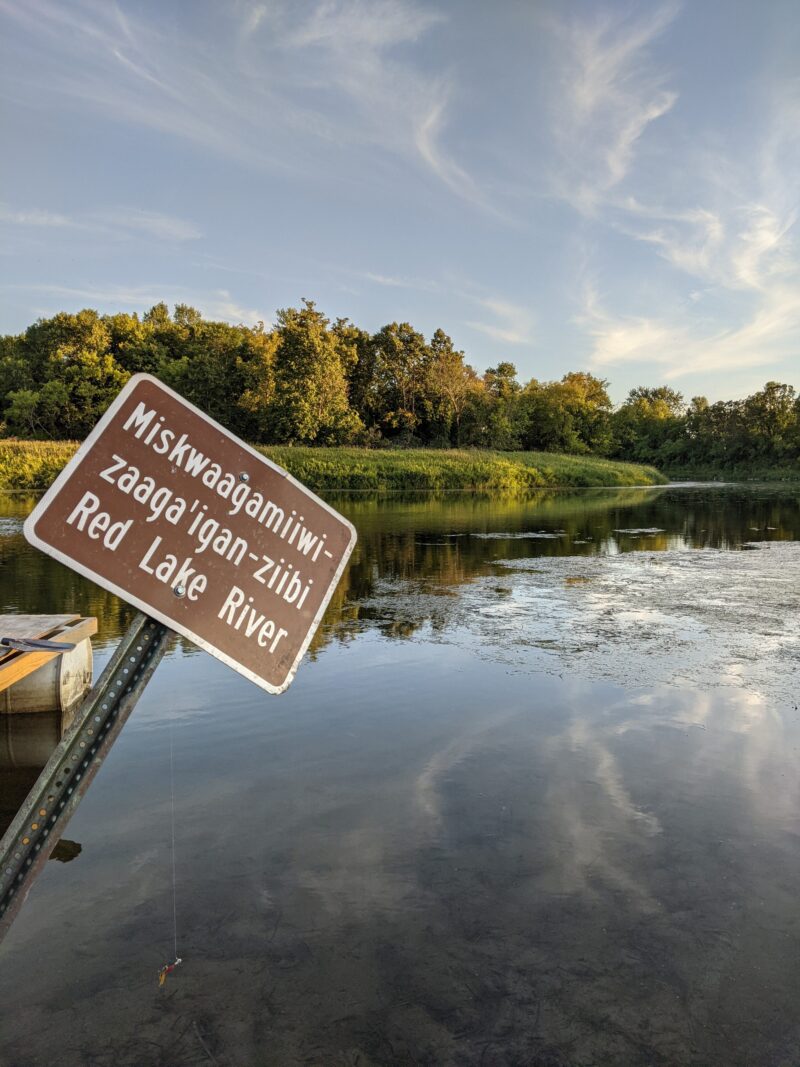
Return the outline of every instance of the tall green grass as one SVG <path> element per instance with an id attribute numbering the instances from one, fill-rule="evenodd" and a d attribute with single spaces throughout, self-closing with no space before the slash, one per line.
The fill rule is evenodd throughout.
<path id="1" fill-rule="evenodd" d="M 540 484 L 561 487 L 643 486 L 666 483 L 668 479 L 653 466 L 594 457 L 542 452 L 515 452 L 504 454 L 544 479 Z"/>
<path id="2" fill-rule="evenodd" d="M 283 446 L 258 446 L 261 452 L 314 491 L 355 490 L 473 490 L 502 494 L 522 492 L 541 487 L 631 486 L 660 484 L 666 481 L 656 468 L 590 457 L 528 452 L 506 453 L 488 451 L 411 449 L 407 450 L 373 450 L 353 448 L 307 448 Z M 37 491 L 47 488 L 78 447 L 77 442 L 47 442 L 7 440 L 0 442 L 0 489 Z"/>
<path id="3" fill-rule="evenodd" d="M 660 484 L 666 481 L 655 468 L 593 458 L 530 452 L 504 453 L 491 451 L 414 449 L 404 450 L 373 450 L 353 448 L 306 448 L 269 446 L 258 449 L 313 490 L 355 489 L 360 490 L 478 490 L 491 493 L 516 493 L 547 486 L 627 486 Z"/>
<path id="4" fill-rule="evenodd" d="M 77 441 L 34 441 L 0 440 L 0 490 L 15 490 L 39 491 L 47 489 L 80 445 Z"/>

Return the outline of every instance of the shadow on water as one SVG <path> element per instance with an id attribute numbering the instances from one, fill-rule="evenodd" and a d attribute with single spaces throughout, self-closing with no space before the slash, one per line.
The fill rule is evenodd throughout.
<path id="1" fill-rule="evenodd" d="M 85 847 L 78 864 L 49 864 L 6 940 L 0 967 L 5 1062 L 16 1065 L 273 1064 L 587 1067 L 610 1063 L 643 1067 L 796 1067 L 800 1035 L 800 932 L 797 925 L 800 678 L 800 494 L 789 488 L 663 488 L 545 493 L 524 500 L 496 501 L 465 495 L 330 498 L 357 526 L 360 541 L 307 662 L 290 691 L 277 701 L 181 642 L 160 667 L 70 826 Z M 124 628 L 128 608 L 27 547 L 20 532 L 27 505 L 14 497 L 0 521 L 3 610 L 73 610 L 96 615 L 108 646 Z M 169 733 L 174 733 L 179 971 L 160 992 L 155 975 L 172 950 Z"/>
<path id="2" fill-rule="evenodd" d="M 76 707 L 64 712 L 58 711 L 32 713 L 0 714 L 0 838 L 5 833 L 73 718 Z M 49 858 L 68 863 L 81 853 L 80 844 L 61 838 Z"/>

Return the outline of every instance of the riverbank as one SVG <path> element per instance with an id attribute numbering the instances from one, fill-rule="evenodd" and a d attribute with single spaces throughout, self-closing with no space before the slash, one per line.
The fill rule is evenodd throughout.
<path id="1" fill-rule="evenodd" d="M 406 489 L 465 490 L 505 493 L 520 492 L 540 487 L 608 487 L 664 484 L 667 479 L 653 467 L 592 457 L 535 452 L 501 452 L 472 450 L 313 448 L 281 446 L 258 446 L 258 450 L 315 491 L 346 490 L 402 490 Z M 78 448 L 77 442 L 0 441 L 0 491 L 41 491 L 47 488 Z"/>

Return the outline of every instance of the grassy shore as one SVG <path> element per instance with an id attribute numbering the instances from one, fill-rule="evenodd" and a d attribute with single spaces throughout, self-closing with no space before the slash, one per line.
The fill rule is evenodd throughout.
<path id="1" fill-rule="evenodd" d="M 36 441 L 0 440 L 0 490 L 11 491 L 20 490 L 37 491 L 47 489 L 63 467 L 78 448 L 78 443 L 71 441 L 56 442 Z"/>
<path id="2" fill-rule="evenodd" d="M 260 450 L 314 490 L 357 489 L 396 490 L 411 489 L 470 489 L 491 492 L 518 492 L 545 486 L 624 486 L 657 484 L 666 480 L 654 468 L 587 457 L 528 452 L 507 453 L 490 451 L 413 449 L 403 450 L 371 450 L 352 448 L 327 449 L 279 447 L 272 446 Z"/>
<path id="3" fill-rule="evenodd" d="M 271 446 L 259 447 L 260 451 L 315 491 L 346 490 L 463 489 L 502 493 L 522 492 L 539 487 L 572 487 L 650 485 L 663 483 L 666 479 L 653 467 L 591 457 L 531 452 L 506 453 L 487 451 L 413 449 L 409 450 L 372 450 L 352 448 L 312 448 Z M 76 442 L 52 442 L 0 440 L 0 490 L 40 491 L 47 488 L 78 447 Z"/>

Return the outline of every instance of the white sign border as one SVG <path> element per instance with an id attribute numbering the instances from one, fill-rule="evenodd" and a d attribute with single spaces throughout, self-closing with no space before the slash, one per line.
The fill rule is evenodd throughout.
<path id="1" fill-rule="evenodd" d="M 117 596 L 186 638 L 269 693 L 277 695 L 283 693 L 291 683 L 337 586 L 357 540 L 357 533 L 353 524 L 286 471 L 222 426 L 153 375 L 138 373 L 131 377 L 25 521 L 23 528 L 24 535 L 29 543 Z M 280 687 L 274 686 L 190 630 L 107 579 L 74 560 L 70 556 L 41 540 L 34 530 L 37 522 L 130 395 L 141 382 L 151 382 L 247 452 L 260 463 L 265 465 L 298 488 L 349 528 L 352 535 L 324 598 L 284 682 Z"/>

